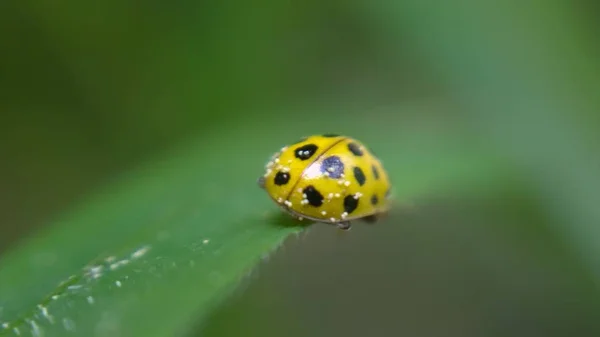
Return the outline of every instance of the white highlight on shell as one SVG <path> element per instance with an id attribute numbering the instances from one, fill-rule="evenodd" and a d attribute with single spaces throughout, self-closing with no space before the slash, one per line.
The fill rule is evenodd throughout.
<path id="1" fill-rule="evenodd" d="M 308 180 L 321 178 L 323 175 L 320 165 L 309 165 L 303 172 L 303 178 Z"/>
<path id="2" fill-rule="evenodd" d="M 347 212 L 343 212 L 341 215 L 342 219 L 345 219 L 348 215 L 348 213 Z"/>
<path id="3" fill-rule="evenodd" d="M 324 209 L 321 213 L 324 217 L 327 213 Z"/>
<path id="4" fill-rule="evenodd" d="M 354 195 L 354 199 L 358 199 L 363 196 L 363 194 L 359 192 L 358 192 Z"/>
<path id="5" fill-rule="evenodd" d="M 344 184 L 347 188 L 351 183 L 350 181 L 345 181 Z"/>
<path id="6" fill-rule="evenodd" d="M 332 222 L 336 222 L 336 219 L 333 217 L 331 217 L 330 220 Z"/>
<path id="7" fill-rule="evenodd" d="M 288 200 L 287 200 L 283 203 L 288 207 L 292 207 L 292 202 Z"/>

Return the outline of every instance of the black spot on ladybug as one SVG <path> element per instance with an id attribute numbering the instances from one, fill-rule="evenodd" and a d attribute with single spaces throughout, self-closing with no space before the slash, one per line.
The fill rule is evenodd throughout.
<path id="1" fill-rule="evenodd" d="M 330 178 L 339 179 L 344 172 L 344 164 L 338 156 L 331 156 L 324 159 L 321 166 L 321 172 L 327 173 Z"/>
<path id="2" fill-rule="evenodd" d="M 310 185 L 303 190 L 304 195 L 305 194 L 309 204 L 315 207 L 318 207 L 322 205 L 324 197 L 323 196 L 314 186 Z"/>
<path id="3" fill-rule="evenodd" d="M 290 179 L 290 177 L 289 173 L 283 172 L 279 172 L 275 175 L 274 179 L 274 183 L 279 186 L 284 185 L 288 183 Z"/>
<path id="4" fill-rule="evenodd" d="M 354 167 L 353 171 L 355 179 L 356 179 L 360 186 L 364 185 L 366 178 L 363 171 L 358 167 Z"/>
<path id="5" fill-rule="evenodd" d="M 372 167 L 372 171 L 375 179 L 378 180 L 379 178 L 379 172 L 376 166 L 374 164 Z"/>
<path id="6" fill-rule="evenodd" d="M 324 134 L 321 136 L 329 138 L 337 137 L 340 135 L 336 134 L 328 133 L 330 134 Z"/>
<path id="7" fill-rule="evenodd" d="M 356 143 L 350 142 L 352 143 L 348 143 L 348 149 L 356 156 L 361 156 L 363 155 L 363 151 L 360 148 Z"/>
<path id="8" fill-rule="evenodd" d="M 308 144 L 295 149 L 295 157 L 302 160 L 306 160 L 313 156 L 316 151 L 317 151 L 318 147 L 317 145 L 313 144 Z"/>
<path id="9" fill-rule="evenodd" d="M 371 203 L 372 205 L 376 205 L 378 203 L 378 199 L 377 195 L 373 195 L 371 198 Z"/>
<path id="10" fill-rule="evenodd" d="M 354 195 L 349 195 L 344 198 L 344 211 L 349 214 L 351 214 L 358 206 L 359 200 L 354 197 Z"/>

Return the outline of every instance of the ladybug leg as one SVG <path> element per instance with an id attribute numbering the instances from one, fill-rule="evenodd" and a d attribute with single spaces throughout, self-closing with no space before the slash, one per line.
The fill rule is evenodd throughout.
<path id="1" fill-rule="evenodd" d="M 345 222 L 340 222 L 336 224 L 338 228 L 345 231 L 345 230 L 349 230 L 351 227 L 351 225 L 349 221 L 343 221 Z"/>
<path id="2" fill-rule="evenodd" d="M 259 187 L 264 189 L 265 185 L 265 180 L 264 176 L 260 176 L 262 177 L 258 178 L 257 182 L 259 186 Z"/>

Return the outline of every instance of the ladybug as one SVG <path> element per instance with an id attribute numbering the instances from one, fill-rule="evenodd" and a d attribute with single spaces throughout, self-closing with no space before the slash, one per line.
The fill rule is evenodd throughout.
<path id="1" fill-rule="evenodd" d="M 345 136 L 333 134 L 309 136 L 294 144 L 284 147 L 272 156 L 266 165 L 264 175 L 258 179 L 259 186 L 283 209 L 299 220 L 304 218 L 317 222 L 333 224 L 345 230 L 350 228 L 350 221 L 357 219 L 373 222 L 382 214 L 388 211 L 391 185 L 387 173 L 379 159 L 359 141 Z"/>

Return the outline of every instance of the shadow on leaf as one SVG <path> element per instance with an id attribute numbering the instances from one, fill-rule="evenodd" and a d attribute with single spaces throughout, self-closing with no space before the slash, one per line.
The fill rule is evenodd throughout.
<path id="1" fill-rule="evenodd" d="M 286 213 L 282 211 L 275 211 L 270 213 L 266 216 L 266 220 L 268 224 L 274 226 L 279 227 L 290 228 L 288 227 L 306 228 L 315 222 L 314 221 L 306 220 L 299 220 Z"/>

